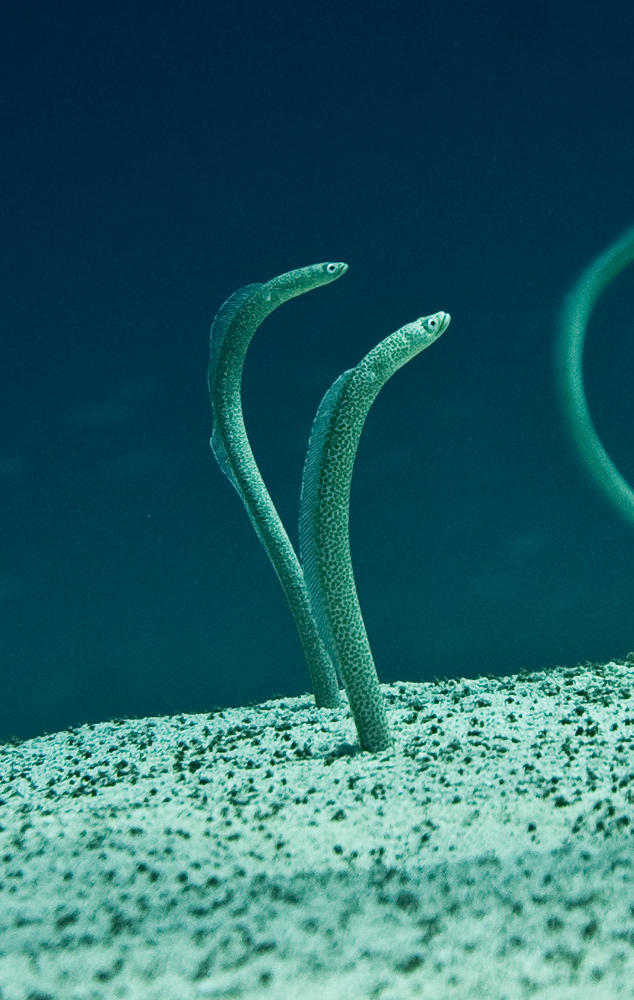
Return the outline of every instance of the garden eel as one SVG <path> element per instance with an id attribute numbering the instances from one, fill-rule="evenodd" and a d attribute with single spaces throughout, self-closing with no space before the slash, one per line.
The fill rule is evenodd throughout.
<path id="1" fill-rule="evenodd" d="M 580 457 L 595 482 L 630 523 L 634 523 L 634 490 L 621 475 L 608 455 L 599 438 L 590 415 L 583 380 L 583 352 L 588 323 L 593 309 L 602 292 L 621 272 L 626 266 L 634 261 L 634 226 L 598 257 L 584 272 L 565 298 L 561 314 L 556 345 L 556 372 L 560 401 L 565 421 Z"/>
<path id="2" fill-rule="evenodd" d="M 322 399 L 313 425 L 303 474 L 300 519 L 300 554 L 309 596 L 321 635 L 341 674 L 357 729 L 362 750 L 377 752 L 387 748 L 391 741 L 384 703 L 357 596 L 349 545 L 349 503 L 353 466 L 364 423 L 372 403 L 385 383 L 399 368 L 438 338 L 449 327 L 450 314 L 439 312 L 410 323 L 391 334 L 366 355 L 356 367 L 343 373 Z"/>
<path id="3" fill-rule="evenodd" d="M 263 284 L 255 283 L 239 289 L 220 307 L 212 326 L 208 382 L 213 414 L 212 450 L 221 468 L 236 489 L 276 572 L 295 620 L 311 677 L 316 703 L 318 707 L 336 707 L 340 702 L 339 688 L 335 670 L 318 632 L 311 610 L 302 571 L 294 550 L 264 483 L 256 463 L 246 434 L 241 401 L 241 384 L 244 361 L 252 337 L 267 315 L 286 301 L 309 290 L 334 281 L 348 270 L 346 263 L 321 263 L 285 273 Z"/>

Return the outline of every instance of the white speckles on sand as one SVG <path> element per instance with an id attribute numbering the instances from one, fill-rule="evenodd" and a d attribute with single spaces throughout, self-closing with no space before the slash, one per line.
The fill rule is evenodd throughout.
<path id="1" fill-rule="evenodd" d="M 316 710 L 309 696 L 205 715 L 106 723 L 0 748 L 0 1000 L 193 1000 L 206 997 L 406 1000 L 410 998 L 512 1000 L 522 997 L 634 997 L 634 686 L 633 666 L 610 664 L 504 678 L 393 685 L 385 688 L 395 746 L 376 756 L 354 752 L 354 726 L 347 710 Z"/>

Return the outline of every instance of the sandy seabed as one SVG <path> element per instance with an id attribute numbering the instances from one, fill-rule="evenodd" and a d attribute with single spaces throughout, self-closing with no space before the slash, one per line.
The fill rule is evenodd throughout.
<path id="1" fill-rule="evenodd" d="M 545 998 L 572 1000 L 634 996 L 634 665 L 610 663 L 504 677 L 384 686 L 395 746 L 377 756 L 358 752 L 349 709 L 317 710 L 309 695 L 207 714 L 107 722 L 0 747 L 0 1000 L 200 1000 L 204 998 L 296 998 L 303 1000 L 445 1000 Z"/>

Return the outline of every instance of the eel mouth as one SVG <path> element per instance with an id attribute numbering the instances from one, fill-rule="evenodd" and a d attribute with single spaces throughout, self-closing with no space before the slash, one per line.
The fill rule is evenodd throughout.
<path id="1" fill-rule="evenodd" d="M 441 311 L 437 314 L 440 324 L 439 335 L 445 332 L 451 320 L 450 314 L 446 312 Z"/>

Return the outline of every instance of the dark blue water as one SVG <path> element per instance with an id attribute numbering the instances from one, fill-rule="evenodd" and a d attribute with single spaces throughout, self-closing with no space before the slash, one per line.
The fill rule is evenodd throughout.
<path id="1" fill-rule="evenodd" d="M 192 712 L 308 690 L 308 674 L 282 593 L 237 497 L 212 460 L 206 376 L 209 326 L 218 307 L 239 286 L 322 260 L 347 260 L 351 269 L 340 281 L 287 304 L 268 319 L 251 346 L 244 383 L 246 419 L 264 476 L 294 541 L 301 470 L 312 418 L 325 388 L 385 335 L 415 317 L 441 309 L 453 314 L 448 332 L 386 385 L 368 419 L 353 482 L 351 537 L 359 591 L 380 677 L 383 681 L 510 672 L 624 655 L 634 647 L 634 532 L 607 506 L 580 470 L 562 429 L 553 389 L 552 350 L 560 298 L 586 264 L 634 221 L 634 7 L 628 2 L 559 3 L 555 0 L 341 4 L 265 3 L 40 3 L 12 0 L 3 12 L 0 67 L 2 292 L 0 462 L 0 738 L 21 737 L 115 716 Z M 634 273 L 628 272 L 605 294 L 593 318 L 586 358 L 588 396 L 599 432 L 621 472 L 633 481 Z"/>

